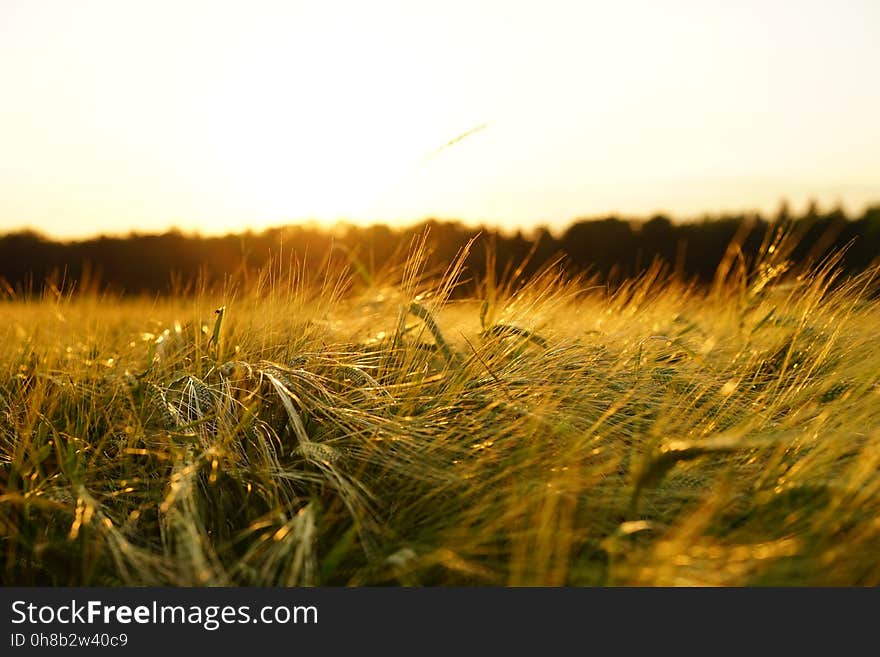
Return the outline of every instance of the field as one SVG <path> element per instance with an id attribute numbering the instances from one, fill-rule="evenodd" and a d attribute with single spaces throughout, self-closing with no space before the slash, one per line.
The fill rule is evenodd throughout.
<path id="1" fill-rule="evenodd" d="M 263 272 L 173 298 L 121 298 L 48 289 L 40 298 L 11 297 L 0 302 L 0 568 L 4 585 L 646 585 L 879 585 L 880 575 L 880 366 L 876 268 L 845 279 L 832 259 L 806 269 L 786 260 L 792 246 L 782 233 L 769 235 L 756 262 L 744 263 L 733 244 L 710 288 L 679 281 L 658 264 L 636 280 L 610 287 L 549 264 L 537 277 L 523 281 L 516 270 L 473 281 L 457 262 L 444 271 L 425 271 L 424 241 L 395 263 L 371 272 L 355 258 L 293 264 L 281 257 Z"/>

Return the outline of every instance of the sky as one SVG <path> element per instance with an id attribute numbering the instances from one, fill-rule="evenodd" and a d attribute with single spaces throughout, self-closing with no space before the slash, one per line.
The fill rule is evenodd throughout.
<path id="1" fill-rule="evenodd" d="M 506 228 L 545 225 L 559 229 L 578 217 L 607 215 L 646 216 L 660 211 L 682 218 L 726 211 L 773 211 L 785 197 L 797 211 L 811 199 L 855 213 L 880 201 L 880 3 L 875 0 L 802 1 L 628 0 L 613 2 L 537 0 L 352 1 L 90 0 L 0 0 L 0 232 L 27 227 L 58 237 L 162 231 L 174 226 L 188 232 L 223 233 L 307 220 L 408 223 L 432 216 Z"/>

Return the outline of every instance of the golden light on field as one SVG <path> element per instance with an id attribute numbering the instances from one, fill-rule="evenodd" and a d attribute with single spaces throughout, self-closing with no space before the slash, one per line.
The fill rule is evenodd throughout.
<path id="1" fill-rule="evenodd" d="M 414 221 L 431 216 L 523 225 L 545 222 L 559 226 L 576 216 L 608 212 L 689 214 L 743 208 L 772 209 L 783 195 L 800 204 L 810 197 L 856 209 L 880 197 L 880 90 L 871 77 L 880 52 L 875 34 L 880 10 L 872 0 L 835 3 L 746 2 L 735 5 L 699 2 L 370 2 L 151 2 L 6 0 L 0 8 L 0 231 L 29 225 L 57 236 L 179 227 L 214 233 L 299 220 Z M 483 124 L 486 128 L 440 152 L 435 151 L 457 136 Z"/>

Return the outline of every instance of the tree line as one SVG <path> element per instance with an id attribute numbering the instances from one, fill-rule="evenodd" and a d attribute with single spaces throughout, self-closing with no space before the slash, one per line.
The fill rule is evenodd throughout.
<path id="1" fill-rule="evenodd" d="M 476 235 L 478 244 L 491 245 L 498 277 L 512 265 L 521 266 L 525 278 L 550 262 L 560 262 L 568 273 L 592 273 L 607 281 L 622 280 L 639 274 L 658 260 L 680 276 L 699 282 L 710 282 L 734 237 L 745 261 L 754 260 L 767 233 L 785 225 L 794 233 L 798 244 L 789 257 L 797 263 L 818 262 L 828 255 L 843 251 L 840 266 L 850 272 L 861 271 L 880 257 L 880 204 L 853 218 L 840 208 L 822 212 L 812 203 L 801 215 L 793 215 L 784 203 L 772 218 L 754 214 L 732 214 L 679 223 L 662 214 L 646 219 L 601 218 L 576 220 L 558 235 L 545 228 L 511 234 L 450 221 L 429 220 L 414 226 L 398 229 L 379 224 L 366 227 L 348 226 L 326 229 L 307 224 L 215 237 L 187 235 L 175 230 L 161 234 L 131 234 L 125 237 L 103 237 L 73 242 L 54 241 L 28 230 L 0 236 L 0 287 L 15 296 L 39 293 L 47 283 L 70 290 L 72 286 L 131 294 L 175 294 L 191 292 L 196 281 L 211 284 L 251 274 L 275 259 L 292 257 L 318 267 L 330 253 L 338 253 L 364 272 L 377 271 L 388 262 L 399 262 L 427 228 L 430 266 L 451 262 L 464 244 Z M 465 264 L 476 278 L 484 276 L 489 262 L 481 248 L 473 248 Z"/>

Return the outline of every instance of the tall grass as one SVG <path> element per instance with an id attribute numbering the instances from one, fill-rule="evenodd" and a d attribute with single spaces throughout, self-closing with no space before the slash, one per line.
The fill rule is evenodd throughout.
<path id="1" fill-rule="evenodd" d="M 745 262 L 734 242 L 712 287 L 700 290 L 656 267 L 613 290 L 550 265 L 528 282 L 517 272 L 470 282 L 459 258 L 444 272 L 424 271 L 426 241 L 415 245 L 409 258 L 381 269 L 280 262 L 246 285 L 156 301 L 55 294 L 0 303 L 0 567 L 5 585 L 269 585 L 880 585 L 880 366 L 875 269 L 843 281 L 832 260 L 802 271 L 787 261 L 791 243 L 770 234 L 758 262 Z"/>

